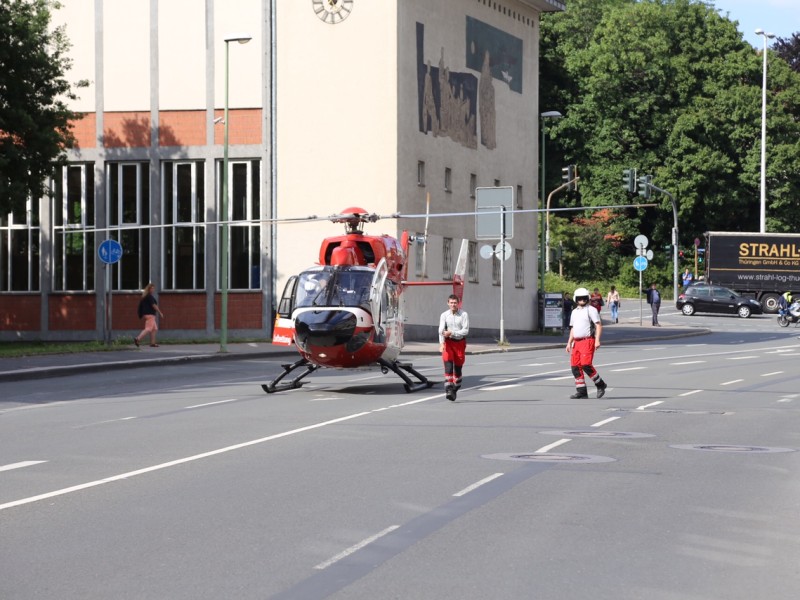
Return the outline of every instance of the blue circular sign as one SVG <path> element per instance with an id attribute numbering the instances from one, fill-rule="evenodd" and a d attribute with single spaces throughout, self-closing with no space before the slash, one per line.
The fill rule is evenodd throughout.
<path id="1" fill-rule="evenodd" d="M 638 271 L 645 271 L 648 265 L 648 260 L 643 256 L 637 256 L 633 262 L 634 269 Z"/>
<path id="2" fill-rule="evenodd" d="M 102 242 L 98 248 L 98 256 L 103 263 L 110 264 L 115 264 L 122 258 L 122 246 L 118 241 L 111 239 L 107 239 Z"/>

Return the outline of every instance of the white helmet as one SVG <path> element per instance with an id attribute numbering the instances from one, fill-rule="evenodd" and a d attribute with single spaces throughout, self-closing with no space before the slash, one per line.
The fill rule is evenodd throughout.
<path id="1" fill-rule="evenodd" d="M 573 296 L 573 301 L 577 302 L 579 298 L 584 298 L 588 301 L 590 296 L 590 292 L 585 288 L 581 287 L 576 289 Z"/>

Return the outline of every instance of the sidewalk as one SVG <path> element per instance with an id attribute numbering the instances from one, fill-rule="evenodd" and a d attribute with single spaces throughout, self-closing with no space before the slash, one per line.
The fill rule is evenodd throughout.
<path id="1" fill-rule="evenodd" d="M 268 342 L 254 343 L 228 343 L 226 353 L 221 353 L 219 344 L 163 344 L 156 348 L 144 347 L 112 351 L 45 355 L 10 358 L 0 358 L 0 381 L 16 381 L 78 374 L 82 373 L 160 365 L 179 364 L 192 361 L 258 359 L 293 361 L 299 356 L 294 347 L 274 346 Z M 700 328 L 664 326 L 656 328 L 648 325 L 640 326 L 637 319 L 635 323 L 606 324 L 603 329 L 602 341 L 604 345 L 667 340 L 709 334 L 709 330 Z M 508 336 L 508 345 L 501 346 L 492 338 L 470 338 L 466 354 L 475 355 L 492 353 L 564 348 L 567 335 L 543 335 L 531 333 L 517 336 Z M 438 355 L 438 344 L 434 342 L 407 342 L 401 356 Z"/>

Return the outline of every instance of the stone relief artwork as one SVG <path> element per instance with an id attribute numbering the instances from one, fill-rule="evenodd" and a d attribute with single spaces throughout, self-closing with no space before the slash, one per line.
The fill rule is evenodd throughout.
<path id="1" fill-rule="evenodd" d="M 425 61 L 424 42 L 425 25 L 416 22 L 419 131 L 439 137 L 447 137 L 468 148 L 478 149 L 477 120 L 480 124 L 480 143 L 488 149 L 497 148 L 496 130 L 495 79 L 504 82 L 512 92 L 522 93 L 522 40 L 478 20 L 467 16 L 465 43 L 467 68 L 481 73 L 479 79 L 472 74 L 451 71 L 445 62 L 445 48 L 441 48 L 438 66 L 432 65 L 430 60 Z"/>
<path id="2" fill-rule="evenodd" d="M 506 83 L 513 92 L 522 93 L 522 60 L 523 44 L 521 39 L 471 17 L 466 18 L 466 67 L 478 71 L 483 71 L 486 54 L 490 57 L 490 69 L 492 77 Z"/>
<path id="3" fill-rule="evenodd" d="M 438 66 L 433 66 L 430 61 L 424 62 L 424 25 L 417 23 L 417 52 L 419 127 L 421 132 L 439 137 L 447 137 L 464 146 L 473 149 L 477 149 L 477 117 L 476 113 L 478 89 L 478 79 L 470 73 L 451 72 L 445 63 L 445 48 L 441 49 Z"/>

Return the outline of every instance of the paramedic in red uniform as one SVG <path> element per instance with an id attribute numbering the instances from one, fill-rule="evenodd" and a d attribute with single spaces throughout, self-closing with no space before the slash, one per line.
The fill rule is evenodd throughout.
<path id="1" fill-rule="evenodd" d="M 602 324 L 597 310 L 589 304 L 590 298 L 589 291 L 585 288 L 578 288 L 574 294 L 575 307 L 571 314 L 569 338 L 566 347 L 566 351 L 571 354 L 571 368 L 575 379 L 576 393 L 570 396 L 571 399 L 588 398 L 587 387 L 585 377 L 591 378 L 597 389 L 597 398 L 601 398 L 605 393 L 607 385 L 602 379 L 592 364 L 595 349 L 600 347 L 600 341 L 602 330 Z"/>
<path id="2" fill-rule="evenodd" d="M 469 332 L 469 322 L 468 315 L 464 310 L 460 309 L 458 296 L 451 294 L 448 299 L 448 310 L 441 314 L 438 328 L 440 347 L 445 373 L 445 388 L 447 400 L 454 401 L 462 382 L 462 367 L 465 361 L 466 338 Z"/>

